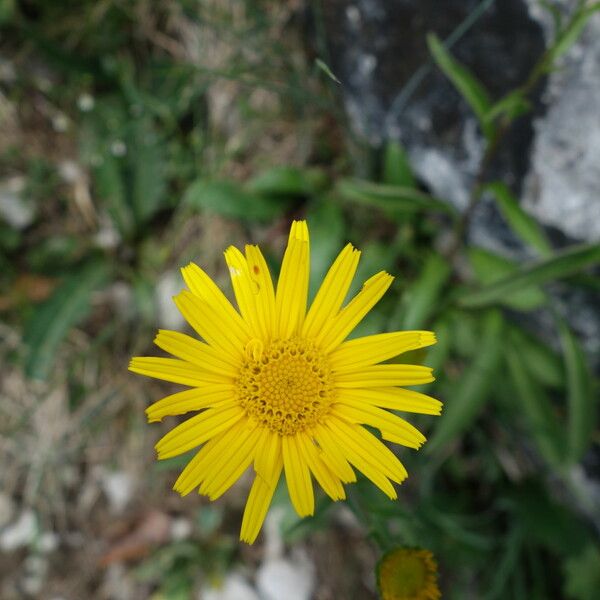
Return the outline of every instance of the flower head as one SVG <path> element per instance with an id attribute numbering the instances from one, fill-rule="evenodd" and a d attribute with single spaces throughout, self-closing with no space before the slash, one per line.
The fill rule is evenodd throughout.
<path id="1" fill-rule="evenodd" d="M 403 364 L 378 364 L 404 352 L 436 343 L 434 334 L 426 331 L 392 332 L 345 341 L 349 334 L 384 294 L 394 278 L 382 271 L 369 279 L 355 298 L 344 304 L 361 253 L 348 244 L 334 261 L 308 310 L 309 232 L 305 221 L 294 221 L 275 290 L 264 256 L 257 246 L 247 245 L 244 254 L 232 246 L 224 252 L 237 302 L 237 311 L 207 274 L 193 263 L 181 269 L 188 288 L 173 299 L 187 321 L 204 341 L 175 331 L 159 331 L 154 343 L 176 358 L 133 357 L 129 370 L 191 387 L 152 404 L 146 411 L 150 422 L 196 410 L 198 414 L 174 428 L 156 444 L 159 459 L 166 459 L 202 446 L 173 485 L 182 496 L 196 488 L 213 501 L 230 488 L 251 464 L 255 475 L 244 513 L 240 538 L 253 543 L 262 525 L 277 484 L 283 471 L 293 506 L 301 517 L 314 513 L 313 477 L 333 500 L 345 499 L 344 484 L 356 481 L 355 467 L 394 500 L 397 496 L 392 482 L 400 483 L 408 476 L 404 467 L 382 441 L 361 425 L 368 425 L 380 431 L 383 439 L 417 449 L 426 438 L 405 420 L 386 409 L 440 415 L 441 403 L 423 394 L 398 387 L 433 382 L 430 368 Z"/>
<path id="2" fill-rule="evenodd" d="M 386 553 L 379 562 L 377 572 L 378 584 L 383 600 L 437 600 L 442 597 L 437 582 L 437 564 L 430 551 L 416 548 L 399 548 Z"/>

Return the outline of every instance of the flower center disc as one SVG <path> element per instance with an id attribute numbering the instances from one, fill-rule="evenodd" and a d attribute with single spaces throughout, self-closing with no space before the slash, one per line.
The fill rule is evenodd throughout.
<path id="1" fill-rule="evenodd" d="M 290 435 L 303 430 L 317 423 L 328 410 L 333 400 L 333 383 L 330 369 L 324 356 L 310 341 L 295 338 L 286 341 L 275 340 L 263 348 L 259 340 L 254 340 L 248 345 L 246 358 L 243 362 L 237 382 L 238 396 L 241 404 L 248 416 L 257 420 L 260 424 L 281 435 Z"/>

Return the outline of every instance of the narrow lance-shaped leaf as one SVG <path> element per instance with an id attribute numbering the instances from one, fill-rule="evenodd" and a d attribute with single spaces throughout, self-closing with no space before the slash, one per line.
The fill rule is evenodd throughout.
<path id="1" fill-rule="evenodd" d="M 450 80 L 464 99 L 470 105 L 478 120 L 485 136 L 489 139 L 493 136 L 494 131 L 493 124 L 486 117 L 491 107 L 491 102 L 488 93 L 480 82 L 465 67 L 455 60 L 435 34 L 428 34 L 427 39 L 428 47 L 435 62 L 442 71 Z"/>
<path id="2" fill-rule="evenodd" d="M 341 85 L 341 82 L 335 75 L 331 69 L 322 59 L 316 58 L 315 61 L 315 65 L 322 71 L 331 79 L 337 83 Z"/>
<path id="3" fill-rule="evenodd" d="M 384 155 L 383 174 L 383 180 L 385 184 L 412 188 L 416 187 L 416 181 L 412 171 L 408 157 L 403 147 L 395 141 L 391 141 L 386 144 Z"/>
<path id="4" fill-rule="evenodd" d="M 411 187 L 378 184 L 371 182 L 352 179 L 342 179 L 336 186 L 337 192 L 345 199 L 369 206 L 379 208 L 393 215 L 399 213 L 411 213 L 425 210 L 440 211 L 454 214 L 454 210 L 450 205 L 419 190 Z"/>
<path id="5" fill-rule="evenodd" d="M 230 181 L 208 181 L 200 179 L 191 184 L 184 194 L 183 203 L 196 210 L 203 210 L 207 212 L 233 218 L 238 218 L 248 221 L 265 221 L 276 218 L 288 209 L 291 203 L 289 199 L 265 197 L 250 191 Z"/>
<path id="6" fill-rule="evenodd" d="M 107 264 L 98 260 L 88 264 L 65 279 L 48 300 L 38 307 L 26 327 L 24 337 L 28 352 L 25 369 L 28 376 L 33 378 L 42 379 L 46 378 L 53 366 L 57 348 L 70 329 L 80 322 L 89 313 L 91 295 L 97 289 L 108 279 L 109 271 Z"/>
<path id="7" fill-rule="evenodd" d="M 106 208 L 114 224 L 122 236 L 126 238 L 130 236 L 133 231 L 134 220 L 132 211 L 127 198 L 127 193 L 124 182 L 122 170 L 122 159 L 113 156 L 107 152 L 101 158 L 100 162 L 93 170 L 95 184 L 98 197 Z"/>
<path id="8" fill-rule="evenodd" d="M 528 370 L 528 364 L 524 361 L 518 341 L 513 338 L 505 349 L 505 353 L 510 377 L 518 394 L 514 399 L 514 409 L 523 414 L 529 425 L 528 433 L 534 440 L 542 457 L 554 468 L 560 467 L 564 455 L 565 441 L 561 428 L 548 398 L 543 389 L 531 376 Z"/>
<path id="9" fill-rule="evenodd" d="M 578 10 L 574 15 L 566 27 L 559 34 L 554 43 L 549 50 L 551 63 L 555 61 L 566 52 L 578 40 L 589 20 L 595 12 L 600 11 L 600 3 L 597 2 L 592 5 Z"/>
<path id="10" fill-rule="evenodd" d="M 454 394 L 446 401 L 444 411 L 434 434 L 426 446 L 427 452 L 431 453 L 453 440 L 468 430 L 482 410 L 498 372 L 501 361 L 503 340 L 502 336 L 503 320 L 502 314 L 494 309 L 485 314 L 482 325 L 481 347 L 479 352 L 465 370 Z"/>
<path id="11" fill-rule="evenodd" d="M 445 259 L 436 254 L 431 254 L 427 260 L 419 278 L 412 286 L 406 294 L 404 300 L 406 307 L 401 328 L 407 330 L 419 329 L 425 326 L 428 319 L 434 311 L 439 302 L 441 292 L 451 273 L 451 267 Z"/>
<path id="12" fill-rule="evenodd" d="M 562 318 L 557 317 L 560 337 L 565 363 L 567 379 L 568 417 L 567 421 L 568 439 L 568 453 L 567 458 L 568 464 L 573 464 L 580 460 L 589 446 L 596 421 L 597 401 L 594 397 L 591 375 L 580 343 Z"/>
<path id="13" fill-rule="evenodd" d="M 132 178 L 131 201 L 134 214 L 139 225 L 141 225 L 153 216 L 164 204 L 166 188 L 166 180 L 164 168 L 165 158 L 162 144 L 153 128 L 150 119 L 138 119 L 131 124 L 131 146 L 126 158 L 130 165 Z"/>
<path id="14" fill-rule="evenodd" d="M 564 365 L 558 354 L 546 344 L 536 339 L 519 328 L 512 326 L 509 331 L 509 336 L 519 348 L 519 352 L 521 359 L 527 363 L 527 369 L 530 374 L 539 384 L 553 388 L 560 388 L 564 386 L 566 381 Z"/>
<path id="15" fill-rule="evenodd" d="M 333 262 L 344 242 L 344 221 L 341 208 L 337 203 L 325 199 L 312 203 L 307 214 L 307 219 L 310 226 L 311 248 L 310 281 L 309 296 L 313 298 L 328 269 Z"/>
<path id="16" fill-rule="evenodd" d="M 451 327 L 446 317 L 443 317 L 434 323 L 430 330 L 435 332 L 437 343 L 427 348 L 423 364 L 431 368 L 436 375 L 438 379 L 452 349 L 451 345 L 452 339 Z M 428 384 L 420 386 L 413 386 L 416 391 L 427 393 Z"/>
<path id="17" fill-rule="evenodd" d="M 533 105 L 525 96 L 522 90 L 518 89 L 510 92 L 491 106 L 488 112 L 485 116 L 485 120 L 489 122 L 493 122 L 500 117 L 504 116 L 511 120 L 531 111 Z"/>
<path id="18" fill-rule="evenodd" d="M 263 196 L 306 196 L 314 194 L 327 185 L 327 178 L 324 172 L 318 169 L 300 169 L 293 166 L 276 166 L 261 172 L 255 176 L 246 184 L 246 188 L 249 192 Z"/>
<path id="19" fill-rule="evenodd" d="M 600 263 L 600 244 L 590 244 L 572 247 L 549 258 L 536 262 L 501 280 L 479 290 L 463 293 L 458 298 L 458 304 L 464 307 L 480 307 L 500 302 L 509 295 L 527 286 L 536 285 L 570 276 L 585 268 Z"/>
<path id="20" fill-rule="evenodd" d="M 484 189 L 492 193 L 495 198 L 502 215 L 513 231 L 522 241 L 536 249 L 541 256 L 549 256 L 552 250 L 547 238 L 541 226 L 529 215 L 523 210 L 506 185 L 501 182 L 493 182 L 486 185 Z"/>
<path id="21" fill-rule="evenodd" d="M 467 250 L 470 263 L 479 282 L 484 285 L 488 285 L 510 275 L 518 270 L 518 264 L 479 247 L 472 247 Z M 527 311 L 538 308 L 547 302 L 547 296 L 539 286 L 527 286 L 503 298 L 500 303 L 516 310 Z"/>

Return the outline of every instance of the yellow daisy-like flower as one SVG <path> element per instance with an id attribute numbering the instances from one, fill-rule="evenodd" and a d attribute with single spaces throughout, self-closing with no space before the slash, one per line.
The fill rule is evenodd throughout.
<path id="1" fill-rule="evenodd" d="M 160 330 L 154 343 L 177 358 L 133 357 L 129 368 L 134 372 L 192 387 L 154 403 L 146 410 L 150 423 L 192 411 L 202 411 L 173 429 L 156 444 L 159 459 L 174 457 L 202 445 L 173 486 L 183 496 L 199 486 L 199 492 L 214 500 L 228 490 L 251 464 L 256 474 L 245 509 L 239 538 L 251 544 L 257 537 L 283 470 L 292 503 L 300 517 L 314 514 L 313 477 L 333 500 L 345 499 L 344 484 L 356 481 L 355 467 L 394 500 L 397 496 L 392 482 L 401 483 L 408 474 L 396 456 L 362 424 L 379 429 L 383 439 L 417 449 L 426 438 L 408 422 L 385 409 L 440 415 L 441 403 L 423 394 L 397 387 L 432 382 L 430 368 L 403 364 L 378 364 L 403 352 L 435 344 L 434 333 L 422 331 L 394 332 L 343 341 L 389 288 L 393 278 L 384 271 L 372 276 L 353 299 L 343 306 L 361 254 L 349 243 L 334 261 L 307 312 L 309 273 L 309 232 L 305 221 L 295 221 L 292 225 L 276 290 L 260 248 L 248 244 L 244 254 L 232 246 L 225 252 L 239 313 L 207 274 L 193 263 L 181 269 L 188 288 L 174 298 L 175 304 L 204 342 L 178 332 Z"/>
<path id="2" fill-rule="evenodd" d="M 427 550 L 415 548 L 400 548 L 391 551 L 383 556 L 378 565 L 377 572 L 379 589 L 383 600 L 437 600 L 442 597 L 437 582 L 437 565 L 432 553 Z"/>

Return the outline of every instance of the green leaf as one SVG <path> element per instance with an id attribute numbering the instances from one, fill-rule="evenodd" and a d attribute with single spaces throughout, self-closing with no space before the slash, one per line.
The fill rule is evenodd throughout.
<path id="1" fill-rule="evenodd" d="M 591 375 L 580 343 L 562 318 L 557 317 L 559 333 L 565 362 L 567 379 L 568 419 L 567 418 L 568 447 L 567 458 L 568 464 L 574 464 L 582 458 L 590 444 L 596 421 L 597 401 L 593 395 Z"/>
<path id="2" fill-rule="evenodd" d="M 478 353 L 480 346 L 480 315 L 476 312 L 457 310 L 452 310 L 448 312 L 448 317 L 450 328 L 452 349 L 459 357 L 464 358 L 471 359 Z"/>
<path id="3" fill-rule="evenodd" d="M 322 71 L 331 79 L 337 83 L 341 85 L 341 81 L 335 76 L 330 67 L 322 60 L 316 57 L 315 62 L 316 66 Z"/>
<path id="4" fill-rule="evenodd" d="M 490 139 L 494 133 L 493 125 L 485 118 L 491 107 L 491 102 L 488 93 L 480 82 L 465 67 L 455 60 L 435 34 L 431 33 L 427 37 L 427 41 L 430 52 L 437 65 L 450 80 L 461 95 L 470 106 L 478 119 L 482 130 L 486 138 Z"/>
<path id="5" fill-rule="evenodd" d="M 479 290 L 466 292 L 459 295 L 458 304 L 464 307 L 480 307 L 502 302 L 510 295 L 527 286 L 535 285 L 563 278 L 576 273 L 587 267 L 598 264 L 600 260 L 600 244 L 591 244 L 572 247 L 545 259 L 523 268 L 513 274 Z"/>
<path id="6" fill-rule="evenodd" d="M 600 10 L 600 2 L 595 4 L 577 12 L 563 31 L 561 31 L 556 40 L 549 50 L 550 64 L 554 63 L 558 58 L 568 51 L 569 48 L 578 40 L 590 18 L 592 17 L 594 13 Z"/>
<path id="7" fill-rule="evenodd" d="M 443 317 L 432 325 L 431 330 L 436 334 L 437 343 L 425 350 L 425 357 L 421 362 L 426 366 L 431 368 L 436 379 L 440 379 L 440 374 L 451 352 L 452 346 L 452 333 L 450 325 L 447 318 Z M 413 386 L 413 390 L 427 393 L 428 384 L 417 386 Z M 413 363 L 407 360 L 408 365 Z"/>
<path id="8" fill-rule="evenodd" d="M 132 177 L 131 204 L 137 223 L 141 225 L 154 215 L 161 207 L 164 202 L 166 187 L 166 181 L 164 168 L 165 162 L 163 147 L 149 119 L 138 119 L 132 124 L 131 141 L 131 146 L 128 151 L 127 161 L 130 165 Z"/>
<path id="9" fill-rule="evenodd" d="M 290 207 L 290 201 L 277 198 L 269 198 L 255 194 L 230 181 L 208 181 L 200 179 L 191 184 L 186 191 L 183 198 L 183 202 L 195 210 L 201 210 L 231 218 L 237 218 L 248 221 L 268 221 L 281 215 Z"/>
<path id="10" fill-rule="evenodd" d="M 579 555 L 573 556 L 566 560 L 564 564 L 564 592 L 571 600 L 596 600 L 600 586 L 600 548 L 596 545 L 589 543 L 586 547 Z"/>
<path id="11" fill-rule="evenodd" d="M 542 457 L 554 468 L 560 468 L 564 455 L 565 441 L 559 421 L 545 392 L 528 371 L 528 363 L 524 361 L 519 344 L 514 340 L 504 348 L 509 374 L 518 394 L 514 399 L 514 410 L 523 414 L 529 425 L 529 433 L 534 440 Z"/>
<path id="12" fill-rule="evenodd" d="M 440 295 L 451 274 L 451 266 L 446 260 L 437 254 L 431 254 L 427 259 L 419 277 L 406 293 L 403 302 L 406 308 L 404 312 L 401 329 L 407 330 L 420 329 L 426 325 L 428 320 L 435 311 L 440 299 Z"/>
<path id="13" fill-rule="evenodd" d="M 481 411 L 498 374 L 501 359 L 503 340 L 502 334 L 503 320 L 501 313 L 495 310 L 491 310 L 485 314 L 482 325 L 480 348 L 479 352 L 465 370 L 453 395 L 447 400 L 445 407 L 434 434 L 426 446 L 427 452 L 431 453 L 452 441 L 469 429 Z"/>
<path id="14" fill-rule="evenodd" d="M 313 298 L 324 277 L 332 263 L 343 246 L 345 233 L 344 221 L 341 207 L 336 203 L 327 199 L 317 201 L 311 204 L 306 216 L 309 225 L 311 253 L 310 270 L 310 285 L 309 296 Z"/>
<path id="15" fill-rule="evenodd" d="M 58 346 L 70 329 L 83 320 L 89 313 L 92 293 L 99 288 L 107 281 L 109 274 L 109 269 L 105 262 L 96 260 L 89 263 L 76 272 L 67 277 L 55 291 L 50 298 L 38 307 L 27 324 L 25 329 L 24 340 L 28 350 L 25 371 L 28 377 L 39 379 L 45 379 L 52 368 Z"/>
<path id="16" fill-rule="evenodd" d="M 433 369 L 434 374 L 443 367 L 450 353 L 451 347 L 451 328 L 446 318 L 444 317 L 434 323 L 431 329 L 435 334 L 437 339 L 437 343 L 428 349 L 424 363 L 429 367 Z"/>
<path id="17" fill-rule="evenodd" d="M 557 554 L 562 555 L 580 552 L 590 538 L 590 530 L 579 517 L 564 506 L 556 502 L 546 488 L 537 480 L 530 480 L 519 486 L 514 486 L 511 491 L 509 497 L 515 506 L 516 512 L 515 516 L 521 523 L 527 533 L 530 543 L 536 543 L 551 550 Z"/>
<path id="18" fill-rule="evenodd" d="M 132 212 L 128 202 L 127 193 L 122 176 L 121 167 L 122 159 L 113 156 L 108 152 L 101 157 L 101 161 L 93 170 L 97 194 L 103 206 L 105 206 L 114 224 L 123 237 L 127 238 L 132 234 L 133 230 L 134 221 Z"/>
<path id="19" fill-rule="evenodd" d="M 15 0 L 0 0 L 0 25 L 5 25 L 9 24 L 14 17 L 15 13 Z"/>
<path id="20" fill-rule="evenodd" d="M 530 335 L 525 333 L 521 328 L 511 327 L 509 332 L 509 336 L 519 348 L 519 354 L 522 360 L 527 363 L 527 367 L 528 371 L 535 380 L 541 384 L 553 388 L 562 388 L 565 384 L 566 379 L 564 365 L 558 354 L 551 349 L 547 343 L 543 343 Z"/>
<path id="21" fill-rule="evenodd" d="M 386 144 L 384 155 L 383 174 L 383 182 L 389 185 L 412 188 L 416 187 L 417 183 L 413 174 L 408 157 L 402 145 L 393 141 L 391 141 Z"/>
<path id="22" fill-rule="evenodd" d="M 529 215 L 525 213 L 506 185 L 501 182 L 493 182 L 486 185 L 484 189 L 492 193 L 495 197 L 496 201 L 503 216 L 513 231 L 522 241 L 536 249 L 541 255 L 546 257 L 552 254 L 552 249 L 543 230 L 537 222 Z"/>
<path id="23" fill-rule="evenodd" d="M 362 180 L 350 179 L 341 179 L 336 186 L 337 192 L 344 198 L 357 203 L 381 209 L 392 216 L 404 215 L 425 210 L 438 211 L 455 214 L 454 210 L 448 203 L 444 202 L 414 188 L 379 184 Z"/>
<path id="24" fill-rule="evenodd" d="M 531 111 L 532 109 L 532 104 L 523 94 L 522 90 L 513 90 L 491 106 L 485 117 L 485 121 L 492 123 L 500 117 L 504 117 L 512 121 L 518 117 Z"/>
<path id="25" fill-rule="evenodd" d="M 490 252 L 484 249 L 475 247 L 470 247 L 468 251 L 469 260 L 479 282 L 484 285 L 488 285 L 513 273 L 518 270 L 518 265 L 510 260 Z M 525 287 L 502 299 L 500 303 L 513 309 L 525 311 L 536 309 L 548 302 L 546 296 L 542 289 L 536 286 Z"/>
<path id="26" fill-rule="evenodd" d="M 301 169 L 289 166 L 275 166 L 255 176 L 246 184 L 246 189 L 251 192 L 259 195 L 270 196 L 307 196 L 312 195 L 321 190 L 327 183 L 327 178 L 323 171 L 316 169 Z"/>

